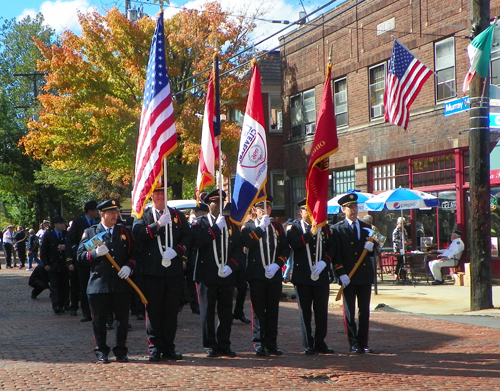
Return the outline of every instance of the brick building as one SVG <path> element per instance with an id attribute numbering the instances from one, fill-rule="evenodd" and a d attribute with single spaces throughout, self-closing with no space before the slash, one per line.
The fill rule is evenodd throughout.
<path id="1" fill-rule="evenodd" d="M 469 66 L 466 48 L 470 41 L 469 35 L 470 17 L 469 1 L 455 0 L 348 0 L 334 9 L 306 23 L 294 31 L 280 38 L 281 51 L 283 114 L 283 143 L 285 175 L 285 210 L 290 217 L 295 215 L 297 201 L 305 197 L 305 175 L 321 97 L 329 53 L 332 48 L 332 76 L 339 142 L 339 151 L 330 158 L 331 196 L 355 189 L 376 193 L 402 186 L 421 190 L 439 196 L 440 206 L 432 209 L 404 211 L 414 250 L 420 248 L 420 236 L 429 237 L 441 248 L 445 248 L 454 228 L 462 229 L 467 251 L 469 166 L 468 111 L 459 108 L 463 102 L 460 98 L 463 80 Z M 411 108 L 410 122 L 407 131 L 385 122 L 383 102 L 388 64 L 393 44 L 393 35 L 441 78 L 429 77 Z M 375 225 L 390 238 L 400 212 L 386 211 L 373 213 Z M 491 65 L 491 84 L 500 85 L 500 47 L 494 46 Z M 500 234 L 500 222 L 495 209 L 492 218 L 492 243 L 496 242 Z M 500 182 L 492 180 L 492 209 L 496 204 L 495 193 L 500 193 Z M 491 2 L 491 16 L 500 15 L 500 1 Z M 491 113 L 500 112 L 500 102 L 491 101 Z M 494 257 L 494 274 L 500 274 L 500 260 Z M 493 131 L 492 149 L 498 139 Z"/>

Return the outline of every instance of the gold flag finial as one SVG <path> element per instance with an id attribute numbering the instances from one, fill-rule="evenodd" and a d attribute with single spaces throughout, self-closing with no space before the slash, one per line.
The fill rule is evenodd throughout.
<path id="1" fill-rule="evenodd" d="M 158 2 L 160 6 L 160 10 L 163 11 L 163 3 L 166 2 L 169 6 L 169 0 L 154 0 L 154 3 L 157 3 Z"/>

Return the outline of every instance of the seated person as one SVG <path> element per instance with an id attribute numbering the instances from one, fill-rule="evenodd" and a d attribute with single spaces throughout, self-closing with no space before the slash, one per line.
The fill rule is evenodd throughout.
<path id="1" fill-rule="evenodd" d="M 456 228 L 451 235 L 451 243 L 446 250 L 437 250 L 436 252 L 441 253 L 438 255 L 438 259 L 429 262 L 429 268 L 433 277 L 435 281 L 432 282 L 433 285 L 440 285 L 444 283 L 443 276 L 442 278 L 441 268 L 446 267 L 456 267 L 461 257 L 464 250 L 464 244 L 461 238 L 461 231 Z"/>

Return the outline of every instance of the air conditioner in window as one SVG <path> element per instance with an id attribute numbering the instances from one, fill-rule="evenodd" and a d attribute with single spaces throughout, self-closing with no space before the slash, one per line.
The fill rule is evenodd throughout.
<path id="1" fill-rule="evenodd" d="M 381 103 L 380 105 L 374 106 L 372 107 L 373 113 L 373 118 L 379 117 L 383 115 L 383 106 Z"/>
<path id="2" fill-rule="evenodd" d="M 305 126 L 305 131 L 307 135 L 316 133 L 315 132 L 316 126 L 317 125 L 315 123 L 307 124 Z"/>

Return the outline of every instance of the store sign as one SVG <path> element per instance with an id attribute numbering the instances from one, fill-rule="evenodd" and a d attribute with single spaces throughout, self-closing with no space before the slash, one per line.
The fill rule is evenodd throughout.
<path id="1" fill-rule="evenodd" d="M 444 115 L 446 116 L 454 114 L 461 112 L 466 111 L 469 109 L 469 97 L 467 96 L 462 99 L 458 99 L 444 104 Z"/>
<path id="2" fill-rule="evenodd" d="M 489 127 L 492 128 L 500 128 L 500 113 L 490 113 L 489 116 Z"/>
<path id="3" fill-rule="evenodd" d="M 456 210 L 456 200 L 451 200 L 453 201 L 442 201 L 440 207 L 443 210 Z"/>

